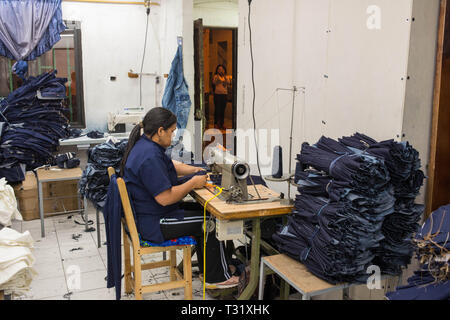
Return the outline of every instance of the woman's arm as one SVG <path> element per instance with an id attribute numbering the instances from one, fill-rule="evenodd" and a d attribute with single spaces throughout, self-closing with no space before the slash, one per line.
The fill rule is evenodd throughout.
<path id="1" fill-rule="evenodd" d="M 160 205 L 165 206 L 171 205 L 176 203 L 180 201 L 193 189 L 201 188 L 205 185 L 207 180 L 207 175 L 201 176 L 195 176 L 185 183 L 178 186 L 174 186 L 169 189 L 164 191 L 156 196 L 155 199 Z"/>
<path id="2" fill-rule="evenodd" d="M 172 161 L 174 165 L 178 176 L 183 176 L 196 173 L 203 170 L 202 168 L 191 166 L 175 160 L 172 160 Z"/>

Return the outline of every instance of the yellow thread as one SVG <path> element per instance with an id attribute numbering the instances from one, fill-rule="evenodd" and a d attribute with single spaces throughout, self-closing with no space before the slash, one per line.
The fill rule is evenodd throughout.
<path id="1" fill-rule="evenodd" d="M 208 203 L 222 193 L 223 189 L 215 185 L 211 185 L 220 191 L 220 192 L 213 197 L 205 202 L 204 207 L 204 222 L 203 226 L 204 232 L 203 261 L 203 300 L 205 300 L 206 277 L 206 208 Z"/>

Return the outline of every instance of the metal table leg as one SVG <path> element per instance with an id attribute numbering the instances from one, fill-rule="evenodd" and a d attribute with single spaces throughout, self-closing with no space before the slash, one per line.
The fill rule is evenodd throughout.
<path id="1" fill-rule="evenodd" d="M 39 207 L 39 211 L 41 223 L 41 237 L 45 237 L 44 215 L 43 200 L 42 182 L 38 181 L 38 191 Z"/>
<path id="2" fill-rule="evenodd" d="M 83 197 L 84 209 L 83 211 L 85 219 L 85 231 L 87 232 L 89 227 L 88 226 L 88 214 L 87 205 L 87 201 L 86 197 Z"/>
<path id="3" fill-rule="evenodd" d="M 258 300 L 263 300 L 264 293 L 265 279 L 264 265 L 265 265 L 263 258 L 261 258 L 260 266 L 260 270 L 259 287 Z"/>
<path id="4" fill-rule="evenodd" d="M 247 286 L 242 293 L 238 299 L 239 300 L 249 300 L 253 294 L 258 284 L 259 276 L 260 251 L 261 233 L 261 227 L 260 220 L 261 219 L 257 218 L 253 220 L 252 237 L 251 260 L 250 280 Z"/>
<path id="5" fill-rule="evenodd" d="M 101 246 L 101 242 L 100 227 L 99 215 L 99 211 L 100 210 L 96 209 L 96 213 L 97 227 L 97 232 L 98 248 L 102 247 Z"/>

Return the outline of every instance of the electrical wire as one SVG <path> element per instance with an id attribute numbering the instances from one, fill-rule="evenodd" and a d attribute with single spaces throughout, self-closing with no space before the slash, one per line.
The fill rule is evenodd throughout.
<path id="1" fill-rule="evenodd" d="M 216 185 L 211 185 L 215 188 L 219 190 L 219 192 L 213 197 L 205 202 L 204 207 L 204 218 L 203 227 L 204 235 L 203 233 L 204 238 L 203 251 L 203 300 L 205 300 L 206 282 L 206 241 L 207 237 L 206 232 L 207 228 L 206 221 L 206 208 L 208 203 L 212 200 L 217 197 L 222 193 L 223 189 L 224 188 L 221 188 Z"/>
<path id="2" fill-rule="evenodd" d="M 252 86 L 253 93 L 252 102 L 252 111 L 254 130 L 254 137 L 256 152 L 257 164 L 259 175 L 263 180 L 264 180 L 262 176 L 260 166 L 259 159 L 259 155 L 258 144 L 256 136 L 256 127 L 255 110 L 256 88 L 255 90 L 254 68 L 254 63 L 253 50 L 252 39 L 251 18 L 251 4 L 252 0 L 248 0 L 249 9 L 248 14 L 249 37 L 250 52 L 251 60 L 251 64 Z"/>
<path id="3" fill-rule="evenodd" d="M 146 15 L 147 13 L 146 26 L 146 30 L 145 34 L 144 47 L 142 60 L 139 78 L 140 79 L 139 82 L 140 82 L 139 87 L 140 92 L 139 99 L 140 104 L 139 107 L 143 106 L 142 105 L 142 78 L 143 68 L 145 57 L 147 43 L 148 27 L 149 22 L 150 8 L 147 8 Z"/>

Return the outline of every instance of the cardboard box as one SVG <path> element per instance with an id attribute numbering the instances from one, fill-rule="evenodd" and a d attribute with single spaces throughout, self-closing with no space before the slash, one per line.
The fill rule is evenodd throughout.
<path id="1" fill-rule="evenodd" d="M 37 179 L 33 171 L 28 171 L 25 176 L 25 180 L 20 183 L 13 186 L 17 202 L 18 202 L 19 210 L 22 216 L 24 221 L 39 219 L 39 205 L 38 200 Z"/>
<path id="2" fill-rule="evenodd" d="M 78 181 L 76 180 L 67 181 L 49 182 L 43 184 L 44 212 L 44 216 L 56 212 L 70 211 L 80 209 L 80 201 L 78 197 Z M 39 219 L 39 209 L 38 192 L 37 179 L 33 171 L 26 172 L 25 180 L 21 183 L 14 186 L 13 187 L 22 217 L 26 221 Z M 81 202 L 81 209 L 83 205 Z"/>

